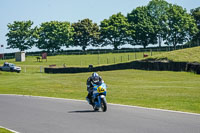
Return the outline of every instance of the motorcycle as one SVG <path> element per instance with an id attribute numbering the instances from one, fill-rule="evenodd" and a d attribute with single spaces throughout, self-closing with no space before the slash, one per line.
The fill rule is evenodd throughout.
<path id="1" fill-rule="evenodd" d="M 91 104 L 93 107 L 94 111 L 99 111 L 100 107 L 104 113 L 105 112 L 107 111 L 107 103 L 106 98 L 107 90 L 106 92 L 107 87 L 105 83 L 103 83 L 100 85 L 93 84 L 93 94 L 91 102 Z"/>

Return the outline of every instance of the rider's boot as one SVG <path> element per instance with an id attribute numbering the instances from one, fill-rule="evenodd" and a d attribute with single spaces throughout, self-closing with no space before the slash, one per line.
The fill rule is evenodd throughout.
<path id="1" fill-rule="evenodd" d="M 87 97 L 86 96 L 86 100 L 87 100 L 89 104 L 92 104 L 91 100 Z"/>

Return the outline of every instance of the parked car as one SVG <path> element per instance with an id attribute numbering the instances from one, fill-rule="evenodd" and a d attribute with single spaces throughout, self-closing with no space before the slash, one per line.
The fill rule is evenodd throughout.
<path id="1" fill-rule="evenodd" d="M 21 71 L 21 67 L 19 67 L 12 63 L 5 62 L 3 66 L 0 66 L 0 70 L 2 71 L 6 71 L 17 72 L 19 73 Z"/>

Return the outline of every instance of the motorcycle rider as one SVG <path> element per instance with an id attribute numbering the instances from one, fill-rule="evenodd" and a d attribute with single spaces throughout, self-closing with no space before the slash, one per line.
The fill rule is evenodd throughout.
<path id="1" fill-rule="evenodd" d="M 93 93 L 93 86 L 94 88 L 93 84 L 100 85 L 104 82 L 100 76 L 96 73 L 95 72 L 93 73 L 92 74 L 87 80 L 87 84 L 86 82 L 87 86 L 87 88 L 88 94 L 86 98 L 86 100 L 90 103 L 88 104 L 92 104 L 91 101 Z"/>

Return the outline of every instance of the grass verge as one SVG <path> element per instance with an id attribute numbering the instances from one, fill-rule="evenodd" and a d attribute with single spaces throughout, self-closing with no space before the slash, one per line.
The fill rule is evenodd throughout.
<path id="1" fill-rule="evenodd" d="M 1 128 L 0 126 L 0 133 L 14 133 L 4 128 Z"/>
<path id="2" fill-rule="evenodd" d="M 131 70 L 119 70 L 115 71 L 98 72 L 107 84 L 108 86 L 108 90 L 107 101 L 110 103 L 116 103 L 130 105 L 134 105 L 146 107 L 174 110 L 189 112 L 200 113 L 200 76 L 192 73 L 184 72 L 153 71 Z M 0 82 L 0 94 L 15 94 L 30 95 L 41 96 L 56 97 L 65 98 L 80 99 L 84 100 L 87 94 L 86 87 L 86 82 L 87 78 L 92 74 L 90 73 L 68 74 L 56 74 L 34 73 L 19 73 L 0 72 L 1 81 Z"/>

